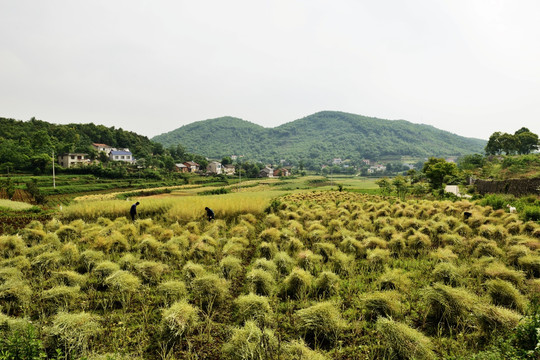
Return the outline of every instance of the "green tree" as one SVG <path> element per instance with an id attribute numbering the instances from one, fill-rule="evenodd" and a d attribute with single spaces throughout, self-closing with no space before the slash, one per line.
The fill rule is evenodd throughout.
<path id="1" fill-rule="evenodd" d="M 520 154 L 528 154 L 533 151 L 538 150 L 539 144 L 539 139 L 538 135 L 531 132 L 526 128 L 523 127 L 514 134 L 516 139 L 517 151 Z"/>
<path id="2" fill-rule="evenodd" d="M 232 164 L 232 160 L 231 157 L 227 156 L 222 158 L 221 163 L 223 166 L 227 165 Z"/>
<path id="3" fill-rule="evenodd" d="M 392 185 L 388 178 L 385 177 L 380 179 L 375 182 L 379 187 L 383 195 L 390 195 L 392 192 Z"/>
<path id="4" fill-rule="evenodd" d="M 501 132 L 494 132 L 490 137 L 487 144 L 486 143 L 485 151 L 487 155 L 497 155 L 501 153 L 502 151 L 502 146 L 500 142 Z"/>
<path id="5" fill-rule="evenodd" d="M 501 149 L 508 155 L 516 153 L 518 151 L 519 145 L 515 136 L 507 133 L 503 133 L 499 138 L 499 141 L 501 145 Z"/>
<path id="6" fill-rule="evenodd" d="M 409 184 L 406 178 L 400 175 L 395 177 L 392 181 L 392 185 L 396 192 L 398 197 L 401 199 L 404 199 L 406 195 L 409 191 Z"/>
<path id="7" fill-rule="evenodd" d="M 424 165 L 422 171 L 423 172 L 433 188 L 436 189 L 442 188 L 445 179 L 456 176 L 458 171 L 457 167 L 455 163 L 447 162 L 443 158 L 439 158 L 431 157 Z"/>

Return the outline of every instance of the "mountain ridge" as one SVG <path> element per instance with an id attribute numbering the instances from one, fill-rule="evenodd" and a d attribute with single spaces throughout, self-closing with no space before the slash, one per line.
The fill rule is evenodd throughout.
<path id="1" fill-rule="evenodd" d="M 374 159 L 386 156 L 409 156 L 416 157 L 439 156 L 456 156 L 482 152 L 487 141 L 479 139 L 463 137 L 427 124 L 414 124 L 406 120 L 389 120 L 335 111 L 323 111 L 271 128 L 267 128 L 239 118 L 227 117 L 204 120 L 185 125 L 172 131 L 153 137 L 152 140 L 161 143 L 165 146 L 174 146 L 180 143 L 190 151 L 196 152 L 212 158 L 220 158 L 227 155 L 243 155 L 250 159 L 268 162 L 274 162 L 283 159 L 295 162 L 300 160 L 313 161 L 323 164 L 333 157 Z"/>

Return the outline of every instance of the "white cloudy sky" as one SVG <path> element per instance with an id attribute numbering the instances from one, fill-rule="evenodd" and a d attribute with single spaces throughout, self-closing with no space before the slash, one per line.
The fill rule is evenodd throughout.
<path id="1" fill-rule="evenodd" d="M 487 139 L 494 131 L 513 132 L 523 126 L 540 134 L 540 0 L 267 0 L 200 0 L 196 1 L 132 0 L 0 0 L 0 116 L 26 120 L 32 117 L 55 123 L 90 122 L 132 130 L 151 137 L 195 121 L 228 115 L 271 127 L 324 110 L 335 110 L 388 119 L 402 119 L 427 124 L 462 135 Z"/>

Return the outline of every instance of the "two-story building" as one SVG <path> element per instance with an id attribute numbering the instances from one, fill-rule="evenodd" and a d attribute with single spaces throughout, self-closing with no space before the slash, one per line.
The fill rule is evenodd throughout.
<path id="1" fill-rule="evenodd" d="M 92 161 L 88 158 L 88 154 L 84 153 L 65 153 L 58 155 L 58 163 L 63 167 L 68 168 L 76 166 L 80 166 L 87 165 Z"/>
<path id="2" fill-rule="evenodd" d="M 216 161 L 211 161 L 213 162 L 208 163 L 207 168 L 207 173 L 216 174 L 222 174 L 222 165 L 221 163 Z"/>
<path id="3" fill-rule="evenodd" d="M 187 167 L 188 171 L 189 172 L 195 172 L 199 171 L 200 167 L 201 166 L 197 163 L 192 161 L 189 161 L 182 163 Z"/>
<path id="4" fill-rule="evenodd" d="M 92 147 L 98 152 L 103 152 L 109 156 L 111 151 L 116 150 L 116 149 L 108 145 L 99 143 L 92 143 Z"/>
<path id="5" fill-rule="evenodd" d="M 222 166 L 223 173 L 226 175 L 234 175 L 235 173 L 235 166 L 231 164 L 226 165 Z"/>
<path id="6" fill-rule="evenodd" d="M 132 162 L 134 161 L 132 153 L 130 151 L 122 150 L 111 150 L 109 154 L 109 158 L 111 161 L 115 161 Z"/>
<path id="7" fill-rule="evenodd" d="M 274 170 L 271 168 L 267 166 L 261 170 L 259 174 L 259 177 L 266 177 L 273 178 L 274 176 Z"/>

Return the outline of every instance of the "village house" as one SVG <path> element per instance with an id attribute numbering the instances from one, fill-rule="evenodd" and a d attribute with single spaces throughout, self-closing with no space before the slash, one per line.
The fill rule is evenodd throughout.
<path id="1" fill-rule="evenodd" d="M 181 173 L 185 173 L 189 171 L 186 165 L 179 163 L 180 164 L 175 164 L 175 169 L 176 171 Z"/>
<path id="2" fill-rule="evenodd" d="M 273 175 L 275 177 L 283 177 L 290 176 L 290 171 L 288 169 L 284 168 L 282 168 L 274 170 Z"/>
<path id="3" fill-rule="evenodd" d="M 273 176 L 274 170 L 271 168 L 267 166 L 261 170 L 259 174 L 259 177 L 266 177 L 273 178 Z"/>
<path id="4" fill-rule="evenodd" d="M 223 166 L 223 173 L 226 175 L 234 175 L 235 173 L 235 166 L 231 164 L 230 164 Z"/>
<path id="5" fill-rule="evenodd" d="M 375 165 L 374 165 L 369 168 L 368 168 L 367 172 L 370 174 L 377 172 L 382 172 L 386 171 L 386 166 L 378 164 L 377 164 Z"/>
<path id="6" fill-rule="evenodd" d="M 58 163 L 63 167 L 68 168 L 76 166 L 88 165 L 91 162 L 86 153 L 64 153 L 59 155 L 58 156 Z"/>
<path id="7" fill-rule="evenodd" d="M 192 161 L 189 161 L 182 163 L 187 167 L 188 171 L 189 172 L 195 172 L 199 171 L 200 167 L 201 166 L 197 163 Z"/>
<path id="8" fill-rule="evenodd" d="M 366 165 L 370 165 L 370 160 L 368 159 L 362 159 L 362 162 Z"/>
<path id="9" fill-rule="evenodd" d="M 332 164 L 335 165 L 340 165 L 342 163 L 342 159 L 340 158 L 335 158 L 332 160 Z"/>
<path id="10" fill-rule="evenodd" d="M 130 151 L 122 150 L 111 150 L 109 154 L 109 159 L 112 161 L 117 161 L 130 162 L 130 163 L 134 161 L 132 153 Z"/>
<path id="11" fill-rule="evenodd" d="M 108 157 L 110 153 L 110 152 L 116 149 L 108 145 L 99 143 L 92 143 L 92 147 L 98 152 L 103 152 L 107 154 Z"/>
<path id="12" fill-rule="evenodd" d="M 221 163 L 216 161 L 211 161 L 213 162 L 208 163 L 207 168 L 207 173 L 216 174 L 221 174 L 222 172 L 222 165 Z"/>

